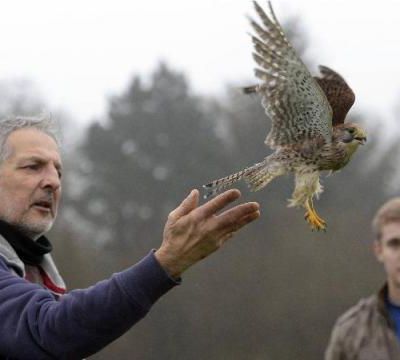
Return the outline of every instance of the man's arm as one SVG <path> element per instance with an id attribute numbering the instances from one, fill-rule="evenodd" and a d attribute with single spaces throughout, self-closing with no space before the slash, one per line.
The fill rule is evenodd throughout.
<path id="1" fill-rule="evenodd" d="M 14 275 L 0 257 L 0 356 L 22 359 L 79 359 L 93 354 L 124 333 L 147 313 L 154 302 L 178 283 L 171 278 L 179 278 L 186 269 L 215 251 L 241 227 L 259 217 L 258 203 L 242 204 L 222 212 L 223 208 L 238 198 L 241 194 L 236 190 L 228 191 L 211 200 L 202 206 L 198 206 L 199 194 L 195 189 L 175 210 L 171 212 L 165 227 L 163 241 L 160 247 L 155 253 L 151 253 L 136 265 L 103 281 L 87 289 L 73 291 L 56 300 L 51 293 L 40 287 Z"/>
<path id="2" fill-rule="evenodd" d="M 144 317 L 156 300 L 177 284 L 166 273 L 156 260 L 153 251 L 134 266 L 86 289 L 73 291 L 63 296 L 57 301 L 51 293 L 36 284 L 30 283 L 12 273 L 0 256 L 0 359 L 4 356 L 17 359 L 81 359 L 98 351 L 124 333 L 134 324 Z"/>

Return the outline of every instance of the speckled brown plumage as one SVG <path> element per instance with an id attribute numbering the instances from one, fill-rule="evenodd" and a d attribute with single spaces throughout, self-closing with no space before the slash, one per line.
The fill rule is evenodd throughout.
<path id="1" fill-rule="evenodd" d="M 312 229 L 321 230 L 326 228 L 326 222 L 318 216 L 313 205 L 313 196 L 317 197 L 323 190 L 319 180 L 320 171 L 337 171 L 347 164 L 359 145 L 366 141 L 366 133 L 358 124 L 344 123 L 345 118 L 355 99 L 354 93 L 340 75 L 325 66 L 320 66 L 320 76 L 313 77 L 303 63 L 286 37 L 269 2 L 271 16 L 268 16 L 258 4 L 254 2 L 255 10 L 261 21 L 261 25 L 250 18 L 251 25 L 255 33 L 252 37 L 254 48 L 253 57 L 258 66 L 255 70 L 255 76 L 261 80 L 260 84 L 244 88 L 244 93 L 256 93 L 262 96 L 262 104 L 272 125 L 265 142 L 274 152 L 262 161 L 241 171 L 211 182 L 204 186 L 208 191 L 207 196 L 213 195 L 243 178 L 253 191 L 260 190 L 276 177 L 289 173 L 295 174 L 295 188 L 288 206 L 303 207 L 307 210 L 305 216 Z"/>
<path id="2" fill-rule="evenodd" d="M 355 95 L 354 93 L 342 77 L 337 73 L 328 67 L 320 65 L 319 68 L 322 76 L 314 78 L 324 92 L 328 100 L 333 111 L 332 122 L 333 126 L 344 123 L 345 118 L 348 112 L 355 101 Z"/>

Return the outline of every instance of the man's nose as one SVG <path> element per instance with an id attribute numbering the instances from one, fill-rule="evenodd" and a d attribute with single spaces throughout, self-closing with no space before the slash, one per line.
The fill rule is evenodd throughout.
<path id="1" fill-rule="evenodd" d="M 55 169 L 48 169 L 44 174 L 44 175 L 41 181 L 41 187 L 44 188 L 49 188 L 53 190 L 53 191 L 58 190 L 61 186 L 61 180 L 57 170 Z"/>

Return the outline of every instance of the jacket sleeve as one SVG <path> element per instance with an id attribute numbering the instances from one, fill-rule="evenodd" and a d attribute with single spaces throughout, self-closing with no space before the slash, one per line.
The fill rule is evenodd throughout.
<path id="1" fill-rule="evenodd" d="M 36 284 L 30 283 L 12 273 L 0 256 L 0 356 L 21 359 L 81 359 L 98 351 L 124 333 L 147 313 L 155 301 L 178 283 L 169 277 L 159 264 L 151 252 L 137 264 L 126 270 L 113 275 L 110 279 L 102 281 L 91 287 L 81 290 L 75 290 L 63 296 L 58 300 L 48 291 Z"/>
<path id="2" fill-rule="evenodd" d="M 325 360 L 347 360 L 346 354 L 344 348 L 341 329 L 338 320 L 333 328 L 329 342 L 325 352 Z"/>

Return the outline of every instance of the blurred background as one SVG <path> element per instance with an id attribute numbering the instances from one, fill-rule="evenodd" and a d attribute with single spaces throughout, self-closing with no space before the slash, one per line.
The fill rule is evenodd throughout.
<path id="1" fill-rule="evenodd" d="M 58 221 L 50 236 L 55 246 L 55 257 L 70 289 L 86 287 L 131 265 L 160 244 L 166 216 L 194 188 L 261 160 L 270 152 L 263 143 L 270 126 L 257 96 L 249 97 L 241 94 L 240 87 L 254 83 L 248 22 L 245 15 L 254 15 L 251 1 L 218 0 L 150 2 L 106 1 L 70 2 L 9 2 L 0 13 L 1 62 L 0 71 L 0 115 L 50 113 L 60 121 L 64 136 L 64 196 Z M 325 191 L 316 207 L 329 224 L 327 233 L 312 233 L 303 219 L 303 211 L 286 208 L 293 186 L 292 177 L 280 178 L 258 193 L 251 193 L 242 185 L 243 199 L 261 202 L 262 217 L 238 235 L 220 251 L 185 273 L 183 283 L 158 302 L 147 317 L 121 338 L 91 359 L 321 359 L 335 319 L 346 309 L 381 286 L 385 276 L 371 253 L 372 236 L 369 223 L 375 211 L 387 198 L 399 194 L 400 125 L 397 116 L 400 87 L 398 42 L 400 2 L 384 0 L 375 5 L 364 2 L 305 0 L 298 4 L 277 0 L 273 3 L 277 16 L 305 63 L 315 72 L 318 64 L 328 65 L 342 74 L 356 93 L 356 102 L 347 120 L 361 123 L 369 132 L 368 142 L 343 171 L 322 179 Z"/>

